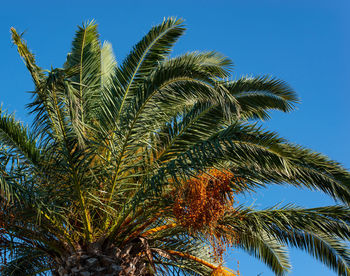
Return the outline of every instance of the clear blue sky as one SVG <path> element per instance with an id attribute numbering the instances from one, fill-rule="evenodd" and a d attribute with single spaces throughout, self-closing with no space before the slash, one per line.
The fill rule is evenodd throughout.
<path id="1" fill-rule="evenodd" d="M 302 101 L 295 112 L 288 114 L 275 113 L 272 120 L 265 124 L 269 129 L 277 131 L 290 140 L 321 152 L 342 163 L 345 167 L 350 168 L 350 129 L 349 125 L 350 109 L 350 50 L 349 24 L 350 0 L 323 1 L 319 0 L 265 0 L 197 1 L 191 0 L 161 1 L 25 1 L 2 1 L 0 13 L 0 59 L 2 64 L 0 75 L 1 81 L 0 100 L 9 111 L 16 112 L 18 118 L 30 123 L 23 106 L 29 101 L 29 94 L 24 92 L 34 89 L 30 77 L 19 57 L 15 48 L 11 45 L 9 29 L 13 25 L 20 31 L 26 31 L 25 37 L 30 47 L 37 55 L 38 64 L 46 68 L 61 67 L 70 48 L 70 43 L 77 26 L 84 21 L 94 19 L 98 22 L 102 40 L 111 41 L 119 63 L 134 44 L 148 31 L 151 26 L 161 22 L 163 17 L 174 16 L 185 18 L 188 31 L 176 46 L 174 55 L 195 50 L 216 50 L 230 57 L 235 63 L 235 76 L 251 74 L 269 74 L 284 79 L 297 91 Z M 292 202 L 309 207 L 331 204 L 332 200 L 316 192 L 277 187 L 259 191 L 251 197 L 241 198 L 239 203 L 253 204 L 261 208 L 280 202 Z M 296 250 L 291 250 L 291 260 L 294 268 L 291 276 L 331 276 L 335 274 L 307 255 Z M 273 276 L 266 265 L 235 249 L 229 252 L 228 265 L 235 269 L 240 261 L 240 270 L 243 276 Z"/>

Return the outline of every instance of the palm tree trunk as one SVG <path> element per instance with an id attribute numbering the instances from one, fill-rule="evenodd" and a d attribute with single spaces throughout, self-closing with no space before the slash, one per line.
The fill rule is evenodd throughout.
<path id="1" fill-rule="evenodd" d="M 153 274 L 142 247 L 139 242 L 133 242 L 125 246 L 121 249 L 115 248 L 106 252 L 99 250 L 94 250 L 80 251 L 79 253 L 75 253 L 65 258 L 61 258 L 58 262 L 57 270 L 52 274 L 56 276 L 113 276 L 152 276 Z"/>

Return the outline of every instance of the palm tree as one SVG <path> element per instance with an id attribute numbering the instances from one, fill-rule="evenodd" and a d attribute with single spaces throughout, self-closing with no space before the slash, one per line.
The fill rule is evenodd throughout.
<path id="1" fill-rule="evenodd" d="M 276 275 L 284 275 L 290 268 L 286 246 L 303 249 L 341 275 L 350 275 L 350 258 L 346 242 L 350 236 L 350 174 L 339 164 L 320 154 L 288 142 L 274 133 L 262 129 L 256 122 L 269 117 L 270 110 L 291 111 L 298 100 L 296 94 L 285 82 L 268 76 L 246 77 L 230 81 L 231 60 L 216 52 L 194 52 L 169 58 L 172 47 L 185 30 L 182 20 L 170 18 L 151 29 L 119 66 L 116 62 L 110 44 L 100 42 L 96 24 L 92 22 L 79 27 L 63 67 L 45 71 L 39 67 L 21 36 L 12 28 L 12 38 L 34 81 L 33 101 L 27 106 L 34 117 L 33 124 L 29 129 L 3 110 L 0 116 L 0 184 L 1 193 L 0 244 L 2 259 L 2 275 L 33 275 L 49 273 L 60 275 L 235 275 L 238 274 L 223 267 L 222 253 L 229 247 L 239 247 L 266 263 Z M 260 210 L 235 203 L 236 196 L 270 184 L 287 185 L 322 191 L 338 201 L 339 205 L 307 209 L 291 205 Z"/>

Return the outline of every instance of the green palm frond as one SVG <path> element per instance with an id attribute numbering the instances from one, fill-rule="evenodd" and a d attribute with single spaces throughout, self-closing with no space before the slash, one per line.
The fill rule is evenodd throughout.
<path id="1" fill-rule="evenodd" d="M 346 243 L 339 240 L 333 238 L 328 235 L 311 233 L 300 233 L 296 231 L 289 236 L 285 237 L 279 237 L 281 241 L 283 241 L 289 245 L 301 249 L 303 249 L 312 256 L 319 260 L 330 268 L 334 270 L 338 275 L 348 275 L 350 272 L 350 264 L 349 253 L 348 247 Z"/>
<path id="2" fill-rule="evenodd" d="M 23 34 L 18 34 L 18 33 L 15 28 L 11 27 L 11 34 L 13 43 L 17 46 L 17 49 L 19 54 L 23 59 L 26 66 L 29 71 L 36 86 L 36 87 L 40 86 L 41 83 L 45 77 L 44 72 L 36 63 L 35 57 L 33 53 L 29 50 L 27 45 L 25 41 L 21 38 Z"/>
<path id="3" fill-rule="evenodd" d="M 196 103 L 189 111 L 185 110 L 174 118 L 162 129 L 157 134 L 157 138 L 155 147 L 157 152 L 159 152 L 159 156 L 156 158 L 160 161 L 169 160 L 181 153 L 189 149 L 193 145 L 198 143 L 198 141 L 205 140 L 220 130 L 223 119 L 222 110 L 219 108 L 213 108 L 212 103 Z"/>
<path id="4" fill-rule="evenodd" d="M 241 248 L 249 254 L 257 258 L 262 261 L 277 275 L 284 275 L 292 268 L 289 262 L 289 258 L 287 254 L 286 248 L 276 239 L 272 238 L 268 233 L 256 233 L 247 231 L 242 233 L 239 237 L 239 243 L 235 246 Z"/>
<path id="5" fill-rule="evenodd" d="M 0 141 L 1 145 L 9 147 L 9 149 L 16 152 L 25 158 L 34 165 L 38 165 L 41 160 L 41 153 L 39 148 L 38 148 L 36 139 L 33 134 L 29 132 L 28 128 L 23 125 L 16 120 L 13 115 L 9 115 L 4 112 L 0 109 Z"/>
<path id="6" fill-rule="evenodd" d="M 100 93 L 99 89 L 100 87 L 102 74 L 101 69 L 101 48 L 97 26 L 93 21 L 92 21 L 79 27 L 72 44 L 71 53 L 67 55 L 67 60 L 65 64 L 65 69 L 75 69 L 76 73 L 70 79 L 70 93 L 75 96 L 70 103 L 76 105 L 76 108 L 70 107 L 71 112 L 75 109 L 77 113 L 75 115 L 76 120 L 71 120 L 74 122 L 76 121 L 81 123 L 84 129 L 86 123 L 93 119 L 95 109 L 99 106 Z M 105 61 L 106 63 L 106 50 L 104 50 Z M 105 71 L 109 67 L 104 67 Z M 110 73 L 104 72 L 105 75 Z"/>
<path id="7" fill-rule="evenodd" d="M 348 231 L 349 231 L 349 210 L 343 206 L 330 206 L 307 209 L 293 206 L 285 206 L 283 207 L 273 208 L 262 210 L 253 210 L 247 209 L 241 213 L 248 220 L 252 219 L 256 221 L 256 223 L 260 223 L 281 229 L 283 231 L 289 231 L 292 229 L 298 229 L 302 231 L 315 231 L 334 236 L 345 240 L 350 238 Z"/>
<path id="8" fill-rule="evenodd" d="M 224 94 L 217 88 L 212 80 L 215 76 L 211 71 L 217 71 L 221 74 L 221 72 L 229 61 L 223 60 L 221 56 L 217 57 L 216 53 L 202 54 L 193 53 L 179 58 L 175 58 L 165 62 L 152 72 L 149 78 L 145 79 L 142 86 L 140 86 L 134 99 L 127 113 L 121 117 L 121 121 L 126 124 L 124 128 L 127 130 L 124 148 L 128 146 L 135 137 L 138 144 L 144 133 L 148 133 L 153 130 L 155 131 L 161 127 L 163 122 L 167 123 L 178 110 L 191 102 L 211 100 L 212 103 L 219 103 L 224 104 L 225 98 L 230 96 Z M 158 112 L 153 112 L 158 109 Z"/>
<path id="9" fill-rule="evenodd" d="M 244 116 L 248 119 L 251 118 L 257 118 L 264 119 L 269 118 L 267 110 L 274 109 L 286 112 L 293 111 L 295 104 L 299 102 L 299 99 L 293 90 L 286 82 L 269 76 L 258 76 L 256 77 L 243 77 L 234 81 L 228 81 L 223 84 L 226 88 L 240 103 L 242 110 L 242 116 Z"/>
<path id="10" fill-rule="evenodd" d="M 143 83 L 143 77 L 151 73 L 158 65 L 162 61 L 169 55 L 172 47 L 177 40 L 183 33 L 185 30 L 183 26 L 183 19 L 167 18 L 169 19 L 164 19 L 163 23 L 152 28 L 139 43 L 135 45 L 133 49 L 122 64 L 116 75 L 118 83 L 122 90 L 121 96 L 118 107 L 119 115 L 122 114 L 127 102 L 131 99 L 138 88 L 138 84 Z"/>
<path id="11" fill-rule="evenodd" d="M 3 275 L 25 275 L 45 273 L 47 269 L 54 273 L 72 273 L 71 260 L 81 264 L 79 254 L 110 259 L 125 269 L 146 269 L 150 274 L 167 275 L 210 275 L 225 271 L 216 255 L 221 249 L 220 244 L 239 247 L 266 263 L 276 275 L 284 275 L 291 269 L 286 247 L 294 247 L 304 250 L 341 275 L 350 275 L 348 244 L 349 237 L 350 173 L 338 163 L 321 154 L 289 142 L 274 132 L 263 130 L 259 125 L 259 120 L 268 118 L 271 110 L 290 112 L 299 101 L 292 88 L 282 80 L 268 76 L 246 77 L 230 81 L 233 62 L 218 52 L 192 52 L 174 57 L 170 56 L 174 44 L 185 31 L 182 19 L 168 18 L 148 32 L 121 63 L 117 64 L 110 43 L 101 43 L 96 24 L 92 21 L 78 28 L 73 41 L 71 50 L 63 67 L 44 71 L 36 64 L 34 56 L 15 29 L 11 29 L 12 39 L 32 76 L 35 86 L 32 100 L 27 106 L 34 115 L 33 127 L 26 127 L 11 115 L 0 111 L 0 255 L 9 257 L 9 263 L 1 265 Z M 318 190 L 340 201 L 342 205 L 305 209 L 292 206 L 276 207 L 261 211 L 234 205 L 235 195 L 275 184 Z M 202 226 L 192 227 L 196 223 L 198 218 L 204 221 Z M 182 211 L 189 219 L 184 221 Z"/>
<path id="12" fill-rule="evenodd" d="M 319 154 L 303 148 L 299 146 L 295 146 L 288 143 L 283 139 L 278 137 L 276 133 L 263 131 L 253 125 L 245 125 L 240 123 L 236 123 L 214 134 L 209 138 L 201 142 L 196 143 L 187 150 L 182 153 L 178 154 L 176 158 L 170 161 L 160 168 L 150 180 L 151 192 L 162 190 L 161 186 L 167 183 L 167 179 L 171 177 L 178 182 L 219 163 L 223 161 L 230 161 L 231 165 L 231 169 L 237 176 L 242 177 L 246 180 L 246 184 L 251 184 L 266 185 L 262 183 L 270 183 L 283 184 L 288 183 L 296 186 L 305 187 L 312 189 L 319 189 L 335 198 L 347 203 L 349 203 L 350 195 L 348 191 L 348 187 L 349 175 L 346 170 L 336 163 Z"/>
<path id="13" fill-rule="evenodd" d="M 239 209 L 239 215 L 227 213 L 220 221 L 220 225 L 225 226 L 229 234 L 238 235 L 236 246 L 241 247 L 249 253 L 254 252 L 257 256 L 257 252 L 263 250 L 259 247 L 255 247 L 259 243 L 255 242 L 247 248 L 246 243 L 252 239 L 250 235 L 262 240 L 271 239 L 277 243 L 302 249 L 321 261 L 334 270 L 340 275 L 346 275 L 349 271 L 349 253 L 346 244 L 341 241 L 349 240 L 349 210 L 343 206 L 330 206 L 307 209 L 288 205 L 289 206 L 271 208 L 263 210 L 256 210 L 249 208 Z M 283 275 L 283 270 L 275 271 L 276 261 L 266 259 L 265 262 L 279 275 Z"/>

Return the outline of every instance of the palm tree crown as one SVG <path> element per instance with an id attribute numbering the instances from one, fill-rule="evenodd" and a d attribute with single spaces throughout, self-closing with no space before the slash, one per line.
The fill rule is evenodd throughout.
<path id="1" fill-rule="evenodd" d="M 339 164 L 318 153 L 291 143 L 274 133 L 261 129 L 256 122 L 269 118 L 270 110 L 291 111 L 298 100 L 296 94 L 285 82 L 268 76 L 246 77 L 230 81 L 232 61 L 217 52 L 193 52 L 170 58 L 172 47 L 185 30 L 181 19 L 168 18 L 150 30 L 120 65 L 116 63 L 110 43 L 100 43 L 96 24 L 92 22 L 85 24 L 77 30 L 71 50 L 63 67 L 45 71 L 36 64 L 34 56 L 15 29 L 11 29 L 12 38 L 32 77 L 35 85 L 32 102 L 27 106 L 35 118 L 29 129 L 3 110 L 0 115 L 0 187 L 1 191 L 0 224 L 0 248 L 3 260 L 2 275 L 29 275 L 44 274 L 49 271 L 55 275 L 235 275 L 238 274 L 223 267 L 223 253 L 227 247 L 239 247 L 266 263 L 276 275 L 283 275 L 291 268 L 285 246 L 303 249 L 341 275 L 350 275 L 350 259 L 346 242 L 350 236 L 350 188 L 350 174 Z M 270 184 L 289 185 L 322 191 L 339 201 L 339 205 L 307 209 L 291 205 L 260 210 L 235 203 L 236 196 Z"/>

